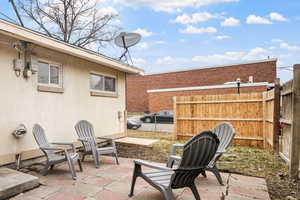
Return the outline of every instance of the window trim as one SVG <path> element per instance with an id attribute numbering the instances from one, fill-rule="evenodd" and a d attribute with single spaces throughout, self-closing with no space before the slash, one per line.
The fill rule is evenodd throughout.
<path id="1" fill-rule="evenodd" d="M 42 87 L 38 87 L 40 88 L 57 88 L 63 89 L 63 65 L 60 63 L 59 63 L 44 59 L 38 59 L 37 61 L 39 65 L 40 61 L 41 63 L 45 63 L 49 65 L 48 76 L 49 74 L 49 83 L 47 84 L 43 83 L 39 83 L 38 79 L 39 77 L 39 72 L 37 72 L 37 85 Z M 50 83 L 50 75 L 51 71 L 50 68 L 51 66 L 58 67 L 59 69 L 59 80 L 58 78 L 59 83 L 58 84 L 54 84 Z M 50 90 L 52 89 L 48 89 Z"/>
<path id="2" fill-rule="evenodd" d="M 89 73 L 89 89 L 91 96 L 95 96 L 110 97 L 118 97 L 118 77 L 115 75 L 108 74 L 99 72 L 91 71 Z M 104 77 L 103 80 L 104 85 L 105 83 L 105 77 L 107 77 L 116 79 L 115 80 L 115 91 L 110 91 L 100 90 L 92 89 L 91 86 L 91 75 L 95 75 L 102 76 Z M 105 85 L 103 86 L 105 87 Z"/>

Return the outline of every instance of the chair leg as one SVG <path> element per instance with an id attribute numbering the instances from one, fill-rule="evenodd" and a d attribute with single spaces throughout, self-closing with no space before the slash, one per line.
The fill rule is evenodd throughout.
<path id="1" fill-rule="evenodd" d="M 99 168 L 100 164 L 99 155 L 97 155 L 94 159 L 96 169 L 97 168 Z"/>
<path id="2" fill-rule="evenodd" d="M 205 169 L 202 173 L 201 171 L 201 175 L 206 178 L 207 178 L 206 172 Z"/>
<path id="3" fill-rule="evenodd" d="M 119 165 L 119 162 L 117 153 L 115 151 L 114 155 L 116 160 L 117 165 Z"/>
<path id="4" fill-rule="evenodd" d="M 175 200 L 175 198 L 171 188 L 170 188 L 166 190 L 161 191 L 163 192 L 162 193 L 164 197 L 165 200 Z"/>
<path id="5" fill-rule="evenodd" d="M 201 199 L 196 186 L 194 182 L 190 187 L 190 189 L 191 189 L 196 200 L 201 200 Z"/>
<path id="6" fill-rule="evenodd" d="M 127 196 L 132 197 L 134 194 L 134 189 L 137 177 L 140 175 L 141 171 L 141 166 L 136 164 L 135 163 L 135 167 L 134 168 L 132 180 L 130 194 Z"/>
<path id="7" fill-rule="evenodd" d="M 167 167 L 172 168 L 174 164 L 175 161 L 174 160 L 169 158 L 167 162 Z"/>
<path id="8" fill-rule="evenodd" d="M 81 161 L 84 162 L 85 156 L 85 154 L 82 154 L 82 158 Z"/>
<path id="9" fill-rule="evenodd" d="M 215 165 L 214 167 L 210 168 L 209 167 L 209 171 L 211 171 L 216 177 L 220 185 L 224 185 L 223 182 L 222 178 L 218 169 Z"/>
<path id="10" fill-rule="evenodd" d="M 97 152 L 93 152 L 92 154 L 94 161 L 96 169 L 97 168 L 99 168 L 100 164 L 99 154 Z"/>
<path id="11" fill-rule="evenodd" d="M 43 168 L 41 172 L 42 174 L 44 176 L 48 175 L 49 171 L 49 165 L 46 165 L 44 168 L 44 170 Z"/>
<path id="12" fill-rule="evenodd" d="M 79 168 L 82 173 L 83 169 L 82 167 L 81 160 L 80 159 L 77 160 L 79 167 Z"/>
<path id="13" fill-rule="evenodd" d="M 76 176 L 77 178 L 76 174 L 73 161 L 69 159 L 67 160 L 68 162 L 69 168 L 73 179 L 76 180 Z"/>

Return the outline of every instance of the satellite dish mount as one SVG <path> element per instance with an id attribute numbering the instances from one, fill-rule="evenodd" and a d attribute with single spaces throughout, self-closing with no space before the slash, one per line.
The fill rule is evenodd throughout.
<path id="1" fill-rule="evenodd" d="M 134 64 L 133 63 L 129 50 L 129 48 L 135 45 L 140 42 L 141 38 L 141 35 L 136 33 L 131 33 L 121 32 L 115 39 L 115 44 L 120 47 L 125 49 L 123 50 L 125 50 L 119 58 L 119 60 L 123 60 L 121 59 L 125 58 L 125 60 L 128 64 L 128 58 L 129 58 L 132 64 Z"/>

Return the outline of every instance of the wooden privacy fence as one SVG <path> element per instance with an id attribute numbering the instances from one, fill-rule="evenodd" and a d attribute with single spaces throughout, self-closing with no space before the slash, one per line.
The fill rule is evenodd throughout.
<path id="1" fill-rule="evenodd" d="M 277 131 L 276 118 L 274 114 L 279 112 L 278 105 L 275 100 L 278 95 L 278 89 L 274 89 L 270 91 L 262 93 L 248 93 L 238 94 L 216 95 L 188 96 L 179 96 L 173 98 L 174 104 L 174 137 L 178 139 L 187 139 L 204 130 L 212 130 L 213 127 L 222 122 L 231 122 L 237 132 L 233 142 L 240 145 L 247 146 L 252 146 L 265 148 L 268 147 L 276 148 L 276 141 L 278 141 L 274 135 Z"/>
<path id="2" fill-rule="evenodd" d="M 281 117 L 280 122 L 284 125 L 281 130 L 279 154 L 289 165 L 289 173 L 290 177 L 297 179 L 299 178 L 299 172 L 300 150 L 300 65 L 294 65 L 293 80 L 286 83 L 282 86 L 281 93 Z"/>

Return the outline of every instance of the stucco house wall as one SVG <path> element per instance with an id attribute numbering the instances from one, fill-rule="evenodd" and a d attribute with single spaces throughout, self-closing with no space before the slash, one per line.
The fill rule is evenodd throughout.
<path id="1" fill-rule="evenodd" d="M 33 157 L 40 154 L 32 133 L 32 128 L 35 123 L 39 123 L 46 130 L 46 134 L 50 142 L 76 142 L 77 138 L 74 127 L 75 123 L 82 119 L 90 121 L 94 126 L 96 135 L 101 136 L 119 134 L 124 132 L 124 117 L 123 113 L 126 109 L 125 104 L 125 72 L 120 71 L 65 54 L 61 53 L 36 45 L 33 46 L 33 54 L 35 59 L 42 59 L 62 64 L 63 70 L 63 93 L 55 93 L 38 91 L 37 74 L 33 75 L 28 80 L 21 76 L 17 77 L 13 69 L 13 59 L 17 58 L 17 51 L 13 48 L 0 44 L 0 89 L 1 93 L 0 102 L 0 165 L 15 161 L 15 154 L 22 153 L 22 158 L 25 159 Z M 107 97 L 91 96 L 89 86 L 89 78 L 90 72 L 111 75 L 117 77 L 117 97 Z M 22 138 L 16 140 L 11 134 L 20 123 L 25 124 L 29 132 Z M 0 34 L 0 40 L 11 42 L 15 41 L 13 38 Z M 121 118 L 118 117 L 118 112 L 122 113 Z"/>

